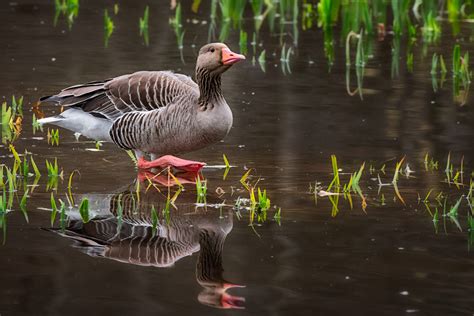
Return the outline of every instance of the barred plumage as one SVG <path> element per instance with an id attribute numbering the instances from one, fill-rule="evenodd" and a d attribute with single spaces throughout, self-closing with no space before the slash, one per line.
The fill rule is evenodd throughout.
<path id="1" fill-rule="evenodd" d="M 232 52 L 228 60 L 224 60 L 224 55 L 231 51 L 224 44 L 214 43 L 201 47 L 196 66 L 196 82 L 187 76 L 167 71 L 142 71 L 102 81 L 96 81 L 70 87 L 53 96 L 41 98 L 43 102 L 55 102 L 67 110 L 56 117 L 41 119 L 39 123 L 52 123 L 97 140 L 111 141 L 124 149 L 131 149 L 139 153 L 148 153 L 154 155 L 176 154 L 196 150 L 225 138 L 232 125 L 232 113 L 222 94 L 221 85 L 221 74 L 229 68 L 232 63 L 243 58 L 236 59 Z"/>

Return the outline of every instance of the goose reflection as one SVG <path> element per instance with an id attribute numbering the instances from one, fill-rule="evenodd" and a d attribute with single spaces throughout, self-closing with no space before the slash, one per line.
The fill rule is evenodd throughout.
<path id="1" fill-rule="evenodd" d="M 162 268 L 172 266 L 179 260 L 194 253 L 199 252 L 196 266 L 196 280 L 204 288 L 197 297 L 200 303 L 217 308 L 243 308 L 245 298 L 228 294 L 227 290 L 234 287 L 242 287 L 227 281 L 223 278 L 223 263 L 222 256 L 224 244 L 227 235 L 233 228 L 233 210 L 222 211 L 220 215 L 213 210 L 206 211 L 200 210 L 196 211 L 194 203 L 195 195 L 182 193 L 179 198 L 180 203 L 178 210 L 172 209 L 169 218 L 158 219 L 155 232 L 153 231 L 151 211 L 152 205 L 158 210 L 164 209 L 166 201 L 160 194 L 154 192 L 138 195 L 130 189 L 123 192 L 107 196 L 90 194 L 82 196 L 89 198 L 90 212 L 95 217 L 87 223 L 83 223 L 77 209 L 68 213 L 69 221 L 66 228 L 52 230 L 62 236 L 76 241 L 75 247 L 79 248 L 82 252 L 94 257 L 101 257 L 129 264 Z M 189 203 L 181 204 L 187 198 Z"/>

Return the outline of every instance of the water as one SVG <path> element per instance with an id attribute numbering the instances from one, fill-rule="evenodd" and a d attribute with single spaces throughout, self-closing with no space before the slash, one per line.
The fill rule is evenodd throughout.
<path id="1" fill-rule="evenodd" d="M 19 153 L 31 151 L 43 175 L 28 202 L 28 224 L 17 206 L 7 216 L 6 242 L 1 248 L 0 315 L 111 313 L 134 314 L 276 314 L 341 313 L 364 314 L 472 314 L 472 263 L 466 215 L 469 208 L 464 198 L 459 209 L 460 231 L 433 198 L 441 191 L 448 197 L 447 210 L 468 190 L 443 183 L 446 160 L 449 151 L 456 169 L 464 155 L 464 184 L 472 171 L 474 120 L 471 97 L 463 107 L 453 101 L 450 73 L 441 91 L 433 92 L 430 73 L 432 52 L 443 53 L 448 65 L 455 40 L 445 22 L 440 43 L 428 46 L 425 57 L 421 38 L 414 47 L 414 73 L 406 71 L 406 40 L 402 40 L 398 76 L 392 78 L 392 35 L 374 43 L 373 54 L 365 70 L 364 99 L 346 94 L 344 48 L 336 35 L 335 63 L 328 72 L 321 29 L 299 30 L 298 45 L 290 59 L 291 75 L 281 73 L 279 35 L 271 35 L 265 22 L 259 36 L 267 55 L 266 72 L 251 63 L 252 49 L 249 45 L 249 62 L 234 65 L 223 77 L 224 94 L 234 113 L 234 126 L 225 141 L 185 156 L 219 166 L 224 152 L 234 167 L 223 181 L 223 170 L 215 167 L 203 170 L 208 183 L 208 204 L 224 203 L 230 206 L 195 208 L 195 186 L 186 184 L 167 223 L 161 214 L 166 198 L 152 189 L 142 194 L 138 212 L 130 201 L 137 174 L 129 157 L 111 144 L 104 144 L 99 152 L 88 151 L 96 145 L 82 138 L 78 143 L 70 131 L 60 130 L 60 147 L 48 146 L 44 133 L 31 134 L 31 107 L 41 96 L 53 93 L 67 86 L 141 70 L 172 70 L 192 75 L 197 51 L 208 37 L 209 6 L 203 3 L 197 14 L 191 13 L 189 2 L 183 2 L 184 66 L 168 18 L 174 15 L 167 2 L 134 1 L 120 4 L 119 14 L 111 15 L 116 25 L 106 50 L 103 37 L 103 9 L 114 10 L 111 2 L 81 1 L 79 13 L 70 31 L 63 16 L 54 28 L 54 7 L 51 1 L 19 0 L 1 5 L 2 38 L 0 95 L 8 101 L 12 94 L 25 96 L 23 131 L 14 144 Z M 66 200 L 68 174 L 77 169 L 72 188 L 76 202 L 88 196 L 93 211 L 113 214 L 104 220 L 95 219 L 84 225 L 80 219 L 71 219 L 66 233 L 50 230 L 50 194 L 46 189 L 44 161 L 56 158 L 64 171 L 64 181 L 59 181 L 56 197 Z M 354 172 L 366 161 L 361 187 L 368 204 L 364 212 L 360 197 L 353 195 L 353 209 L 341 195 L 336 214 L 329 199 L 309 193 L 309 184 L 319 180 L 325 189 L 332 180 L 330 154 L 335 154 L 343 173 Z M 282 209 L 281 226 L 273 218 L 276 208 L 269 209 L 267 222 L 249 228 L 249 212 L 242 210 L 240 219 L 231 206 L 238 197 L 248 197 L 239 180 L 249 167 L 273 204 Z M 189 255 L 174 261 L 154 261 L 149 241 L 158 242 L 151 232 L 149 208 L 154 204 L 160 216 L 159 242 L 190 246 L 181 252 Z M 409 180 L 401 174 L 398 187 L 406 206 L 396 196 L 392 187 L 384 186 L 378 194 L 377 173 L 385 184 L 391 181 L 396 162 L 404 156 L 414 172 Z M 150 5 L 150 47 L 144 46 L 137 27 L 146 4 Z M 124 200 L 120 243 L 108 240 L 117 232 L 116 200 L 121 193 Z M 458 38 L 463 52 L 472 50 L 470 25 L 462 24 Z M 440 215 L 437 230 L 423 202 L 418 202 L 432 189 L 430 212 L 438 206 Z M 426 152 L 439 161 L 439 171 L 425 171 L 423 162 Z M 0 148 L 1 161 L 11 167 L 13 160 L 5 145 Z M 238 51 L 238 33 L 231 30 L 227 44 Z M 284 39 L 288 46 L 293 42 L 292 26 L 286 27 Z M 243 286 L 224 291 L 225 282 Z M 40 108 L 48 115 L 58 110 L 48 106 Z M 206 242 L 199 234 L 204 229 L 212 238 Z M 252 20 L 247 20 L 245 27 L 251 34 Z M 341 175 L 342 183 L 347 183 L 349 175 Z M 133 222 L 139 226 L 137 232 L 132 231 Z M 226 191 L 220 198 L 216 188 Z M 168 189 L 159 185 L 165 197 Z M 379 171 L 386 164 L 386 175 Z"/>

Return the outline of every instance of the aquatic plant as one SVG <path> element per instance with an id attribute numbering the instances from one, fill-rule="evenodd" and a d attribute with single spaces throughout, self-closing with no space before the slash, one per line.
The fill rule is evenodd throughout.
<path id="1" fill-rule="evenodd" d="M 42 124 L 39 123 L 37 118 L 35 114 L 33 112 L 32 121 L 32 126 L 33 134 L 35 134 L 39 129 L 42 133 L 43 130 L 43 128 Z"/>
<path id="2" fill-rule="evenodd" d="M 215 38 L 216 20 L 217 4 L 218 0 L 211 0 L 210 13 L 210 20 L 208 32 L 208 42 L 212 42 Z"/>
<path id="3" fill-rule="evenodd" d="M 38 167 L 35 162 L 33 158 L 33 156 L 31 156 L 30 161 L 32 165 L 35 175 L 35 178 L 37 178 L 41 177 L 41 174 Z"/>
<path id="4" fill-rule="evenodd" d="M 405 157 L 403 157 L 400 161 L 396 163 L 396 167 L 395 169 L 393 178 L 392 183 L 396 195 L 403 204 L 405 205 L 405 202 L 400 193 L 398 187 L 398 181 L 399 175 L 401 171 L 401 168 L 405 159 Z"/>
<path id="5" fill-rule="evenodd" d="M 469 52 L 465 52 L 464 57 L 461 57 L 460 44 L 455 44 L 453 51 L 452 63 L 453 81 L 453 94 L 456 99 L 460 94 L 460 87 L 462 83 L 464 93 L 461 99 L 461 105 L 464 105 L 467 100 L 472 74 L 469 68 Z"/>
<path id="6" fill-rule="evenodd" d="M 449 209 L 448 216 L 451 216 L 458 217 L 458 210 L 460 205 L 463 198 L 463 196 L 461 196 L 453 206 Z"/>
<path id="7" fill-rule="evenodd" d="M 350 192 L 352 188 L 356 188 L 358 187 L 360 188 L 359 182 L 362 175 L 363 171 L 365 167 L 365 161 L 361 166 L 358 171 L 357 171 L 352 174 L 348 183 L 344 185 L 343 192 Z M 357 194 L 357 189 L 355 189 L 355 190 Z"/>
<path id="8" fill-rule="evenodd" d="M 7 180 L 6 184 L 8 184 L 9 199 L 7 205 L 9 206 L 6 208 L 10 209 L 13 201 L 13 197 L 12 192 L 13 194 L 16 190 L 17 185 L 16 180 L 16 173 L 15 169 L 11 169 L 5 166 L 4 167 L 5 171 L 6 169 L 6 176 Z M 7 189 L 4 183 L 4 189 Z M 2 182 L 3 180 L 3 174 L 2 176 Z M 2 171 L 3 173 L 3 169 L 2 167 Z"/>
<path id="9" fill-rule="evenodd" d="M 23 177 L 24 178 L 28 178 L 29 174 L 29 163 L 27 158 L 27 154 L 25 153 L 23 157 L 23 161 L 21 165 L 21 173 Z"/>
<path id="10" fill-rule="evenodd" d="M 255 65 L 255 59 L 257 56 L 257 37 L 256 32 L 253 32 L 252 37 L 252 42 L 251 40 L 250 44 L 252 48 L 252 65 Z"/>
<path id="11" fill-rule="evenodd" d="M 206 204 L 207 190 L 207 181 L 205 180 L 201 181 L 200 177 L 198 176 L 196 179 L 196 188 L 197 196 L 196 203 L 198 204 L 202 204 L 200 203 Z"/>
<path id="12" fill-rule="evenodd" d="M 263 17 L 262 13 L 264 1 L 262 0 L 251 0 L 250 3 L 252 10 L 254 18 L 255 24 L 255 30 L 258 32 L 261 26 L 263 21 Z"/>
<path id="13" fill-rule="evenodd" d="M 286 48 L 286 44 L 285 44 L 282 46 L 280 58 L 281 67 L 283 74 L 291 74 L 290 61 L 290 57 L 292 52 L 292 48 L 290 46 L 287 50 Z"/>
<path id="14" fill-rule="evenodd" d="M 366 34 L 373 34 L 373 24 L 372 13 L 369 7 L 369 1 L 363 0 L 361 1 L 342 1 L 341 4 L 342 30 L 342 37 L 345 38 L 350 31 L 356 32 L 363 28 Z"/>
<path id="15" fill-rule="evenodd" d="M 274 215 L 274 220 L 279 224 L 277 225 L 281 226 L 281 208 L 277 208 L 279 209 L 276 211 Z"/>
<path id="16" fill-rule="evenodd" d="M 55 7 L 54 26 L 58 25 L 57 24 L 58 19 L 61 14 L 65 16 L 66 16 L 69 28 L 71 30 L 74 19 L 78 16 L 79 8 L 79 0 L 55 0 Z"/>
<path id="17" fill-rule="evenodd" d="M 233 27 L 235 29 L 241 28 L 241 24 L 243 16 L 243 14 L 247 1 L 237 0 L 219 0 L 219 6 L 221 10 L 221 27 L 219 37 L 219 41 L 224 42 L 228 38 L 230 30 L 231 24 Z"/>
<path id="18" fill-rule="evenodd" d="M 330 32 L 330 29 L 332 25 L 333 20 L 332 17 L 333 5 L 338 2 L 337 1 L 327 0 L 323 0 L 319 1 L 317 6 L 318 16 L 318 26 L 323 28 L 324 32 Z"/>
<path id="19" fill-rule="evenodd" d="M 346 40 L 346 48 L 345 52 L 346 60 L 346 89 L 349 95 L 352 96 L 358 92 L 362 101 L 363 99 L 363 89 L 362 91 L 364 73 L 365 67 L 365 56 L 363 44 L 363 30 L 358 34 L 352 31 L 347 35 Z M 356 38 L 357 40 L 356 60 L 355 60 L 357 83 L 357 89 L 353 91 L 350 90 L 350 71 L 351 67 L 350 48 L 350 42 L 352 38 Z"/>
<path id="20" fill-rule="evenodd" d="M 429 198 L 433 190 L 434 189 L 430 189 L 427 193 L 424 199 L 423 198 L 423 203 L 429 203 Z"/>
<path id="21" fill-rule="evenodd" d="M 271 204 L 270 200 L 267 196 L 265 188 L 263 191 L 259 188 L 258 189 L 258 206 L 257 206 L 259 210 L 266 211 L 270 208 Z"/>
<path id="22" fill-rule="evenodd" d="M 328 61 L 329 66 L 332 66 L 334 59 L 333 34 L 332 27 L 335 15 L 337 18 L 337 13 L 339 9 L 339 5 L 340 1 L 326 0 L 320 0 L 317 6 L 318 16 L 318 27 L 323 28 L 324 40 L 324 49 L 325 55 Z M 333 13 L 336 12 L 336 15 Z"/>
<path id="23" fill-rule="evenodd" d="M 54 225 L 54 224 L 58 209 L 57 210 L 57 205 L 55 200 L 53 192 L 51 192 L 50 198 L 51 208 L 52 210 L 50 218 L 50 224 L 52 228 Z"/>
<path id="24" fill-rule="evenodd" d="M 175 203 L 177 199 L 180 194 L 184 189 L 184 187 L 176 177 L 171 172 L 169 168 L 168 169 L 168 174 L 173 180 L 178 187 L 173 196 L 170 200 L 172 206 L 173 205 L 176 209 Z M 168 185 L 168 199 L 170 195 L 170 188 Z M 169 183 L 170 183 L 169 179 L 168 182 Z M 207 191 L 207 186 L 206 189 Z"/>
<path id="25" fill-rule="evenodd" d="M 396 184 L 398 182 L 400 171 L 401 173 L 401 168 L 405 159 L 405 157 L 404 156 L 401 160 L 396 163 L 396 165 L 392 181 L 392 184 Z"/>
<path id="26" fill-rule="evenodd" d="M 445 215 L 449 217 L 451 221 L 455 223 L 459 230 L 462 231 L 462 228 L 458 220 L 458 210 L 460 205 L 463 198 L 463 196 L 461 196 L 456 203 L 452 206 L 451 205 L 449 212 Z"/>
<path id="27" fill-rule="evenodd" d="M 27 210 L 26 204 L 27 202 L 29 192 L 28 188 L 24 193 L 21 200 L 19 205 L 20 207 L 21 212 L 22 212 L 27 223 L 29 223 L 28 215 Z"/>
<path id="28" fill-rule="evenodd" d="M 266 69 L 266 51 L 264 50 L 262 50 L 258 58 L 258 62 L 262 71 L 265 73 Z"/>
<path id="29" fill-rule="evenodd" d="M 247 32 L 246 32 L 242 29 L 241 28 L 240 35 L 239 45 L 240 49 L 240 53 L 245 55 L 247 54 L 247 50 L 248 38 Z"/>
<path id="30" fill-rule="evenodd" d="M 225 166 L 225 170 L 223 175 L 223 179 L 224 181 L 227 177 L 228 173 L 230 169 L 230 165 L 228 160 L 225 154 L 223 154 L 223 158 Z"/>
<path id="31" fill-rule="evenodd" d="M 422 28 L 422 32 L 424 41 L 431 43 L 438 40 L 440 38 L 441 32 L 441 26 L 434 15 L 433 11 L 430 11 L 424 18 L 424 24 Z"/>
<path id="32" fill-rule="evenodd" d="M 1 112 L 1 119 L 0 123 L 1 125 L 1 129 L 2 143 L 6 144 L 7 142 L 12 141 L 13 127 L 13 119 L 12 111 L 11 107 L 7 106 L 7 105 L 6 101 L 2 103 Z"/>
<path id="33" fill-rule="evenodd" d="M 446 180 L 449 185 L 451 183 L 451 179 L 453 170 L 453 165 L 451 163 L 451 152 L 448 153 L 448 154 L 446 166 L 444 171 L 445 171 L 446 176 Z"/>
<path id="34" fill-rule="evenodd" d="M 109 41 L 109 40 L 114 30 L 114 23 L 111 17 L 109 16 L 108 11 L 106 8 L 104 11 L 104 44 L 107 49 Z"/>
<path id="35" fill-rule="evenodd" d="M 13 94 L 12 99 L 12 106 L 11 104 L 13 114 L 11 115 L 16 116 L 23 117 L 23 96 L 22 96 L 17 100 L 15 96 Z"/>
<path id="36" fill-rule="evenodd" d="M 302 18 L 301 22 L 302 28 L 303 31 L 311 29 L 313 27 L 313 23 L 316 19 L 317 17 L 317 13 L 314 9 L 313 3 L 308 3 L 308 1 L 307 0 L 303 0 L 301 18 Z"/>
<path id="37" fill-rule="evenodd" d="M 249 221 L 249 225 L 253 225 L 253 224 L 255 217 L 256 209 L 257 205 L 257 201 L 255 197 L 255 190 L 252 186 L 249 191 L 250 208 L 250 212 L 249 214 L 250 216 Z"/>
<path id="38" fill-rule="evenodd" d="M 451 24 L 452 28 L 452 32 L 454 36 L 458 35 L 460 31 L 459 16 L 460 13 L 464 11 L 461 5 L 461 0 L 448 0 L 447 3 L 448 19 Z M 465 4 L 469 4 L 468 0 Z"/>
<path id="39" fill-rule="evenodd" d="M 162 211 L 162 213 L 166 223 L 169 224 L 170 222 L 170 217 L 171 201 L 169 193 L 169 190 L 168 193 L 167 199 L 165 205 L 165 206 Z"/>
<path id="40" fill-rule="evenodd" d="M 432 75 L 436 75 L 438 71 L 438 55 L 435 53 L 434 52 L 432 59 L 431 71 L 430 74 Z"/>
<path id="41" fill-rule="evenodd" d="M 61 177 L 61 179 L 63 175 L 63 171 L 59 172 L 59 167 L 57 162 L 57 158 L 55 158 L 54 161 L 54 163 L 50 162 L 47 159 L 45 162 L 47 170 L 48 176 L 49 177 Z"/>
<path id="42" fill-rule="evenodd" d="M 438 170 L 439 164 L 439 162 L 434 160 L 432 156 L 431 158 L 427 152 L 424 158 L 424 162 L 425 170 L 427 171 L 431 171 Z"/>
<path id="43" fill-rule="evenodd" d="M 413 67 L 414 57 L 413 52 L 407 52 L 406 61 L 407 68 L 408 72 L 412 73 L 413 71 Z"/>
<path id="44" fill-rule="evenodd" d="M 4 101 L 0 109 L 1 117 L 0 123 L 1 127 L 2 143 L 12 142 L 18 137 L 20 133 L 22 128 L 23 114 L 23 97 L 21 97 L 17 100 L 13 94 L 11 101 L 11 105 L 9 105 Z"/>
<path id="45" fill-rule="evenodd" d="M 437 93 L 438 87 L 438 77 L 439 73 L 441 74 L 440 81 L 440 86 L 443 87 L 444 82 L 446 78 L 446 75 L 447 71 L 443 56 L 438 54 L 434 53 L 432 57 L 431 69 L 430 73 L 432 77 L 432 81 L 433 91 Z"/>
<path id="46" fill-rule="evenodd" d="M 87 224 L 90 220 L 89 207 L 89 202 L 87 198 L 83 198 L 81 201 L 79 208 L 79 212 L 83 222 Z"/>
<path id="47" fill-rule="evenodd" d="M 99 149 L 103 146 L 103 142 L 101 141 L 95 141 L 95 149 L 97 150 L 101 150 Z"/>
<path id="48" fill-rule="evenodd" d="M 333 172 L 333 178 L 327 189 L 327 191 L 330 191 L 333 186 L 334 186 L 339 189 L 340 185 L 339 171 L 337 163 L 337 159 L 335 155 L 331 155 L 331 160 Z"/>
<path id="49" fill-rule="evenodd" d="M 131 150 L 126 150 L 127 155 L 128 155 L 135 165 L 137 165 L 138 161 L 136 157 L 134 152 Z"/>
<path id="50" fill-rule="evenodd" d="M 66 226 L 67 219 L 66 214 L 66 206 L 64 202 L 60 199 L 59 198 L 60 206 L 60 221 L 59 219 L 61 231 L 64 233 Z"/>
<path id="51" fill-rule="evenodd" d="M 234 29 L 240 28 L 242 23 L 243 13 L 245 9 L 247 1 L 233 0 L 221 0 L 220 5 L 221 3 L 221 10 L 225 11 L 226 12 L 226 16 L 230 16 L 232 20 Z"/>
<path id="52" fill-rule="evenodd" d="M 72 184 L 73 178 L 76 173 L 80 175 L 79 171 L 77 170 L 73 170 L 70 174 L 68 181 L 68 185 L 67 187 L 68 193 L 68 197 L 70 204 L 74 204 L 74 199 L 72 193 Z"/>
<path id="53" fill-rule="evenodd" d="M 267 218 L 267 212 L 271 205 L 270 199 L 267 197 L 266 190 L 262 190 L 259 188 L 257 188 L 257 192 L 258 202 L 255 196 L 255 188 L 252 187 L 249 192 L 250 196 L 250 224 L 252 224 L 256 214 L 257 216 L 257 222 L 265 222 Z"/>
<path id="54" fill-rule="evenodd" d="M 4 102 L 2 103 L 1 114 L 1 122 L 2 126 L 9 126 L 11 123 L 12 125 L 12 119 L 14 116 L 12 108 L 8 106 L 6 102 Z"/>
<path id="55" fill-rule="evenodd" d="M 250 189 L 250 184 L 247 180 L 252 170 L 253 169 L 250 169 L 241 177 L 240 182 L 244 187 L 248 192 Z"/>
<path id="56" fill-rule="evenodd" d="M 143 37 L 144 42 L 147 47 L 149 44 L 149 8 L 148 4 L 145 8 L 144 12 L 143 17 L 139 19 L 139 26 L 140 36 Z"/>
<path id="57" fill-rule="evenodd" d="M 55 146 L 59 146 L 59 129 L 54 129 L 50 130 L 48 127 L 47 136 L 47 142 L 52 146 L 57 145 Z"/>
<path id="58" fill-rule="evenodd" d="M 184 36 L 185 32 L 183 28 L 182 19 L 181 3 L 178 3 L 175 10 L 175 17 L 170 19 L 170 24 L 173 28 L 176 36 L 178 48 L 179 52 L 180 51 L 181 60 L 184 64 L 183 50 L 184 44 L 183 45 L 184 40 Z"/>

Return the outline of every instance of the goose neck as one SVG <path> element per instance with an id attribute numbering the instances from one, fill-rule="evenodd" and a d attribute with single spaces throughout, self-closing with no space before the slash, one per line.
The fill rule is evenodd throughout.
<path id="1" fill-rule="evenodd" d="M 221 85 L 221 75 L 210 72 L 202 68 L 198 68 L 196 71 L 196 78 L 199 88 L 200 92 L 199 101 L 199 106 L 206 108 L 210 105 L 218 104 L 223 98 L 222 94 Z"/>

